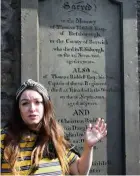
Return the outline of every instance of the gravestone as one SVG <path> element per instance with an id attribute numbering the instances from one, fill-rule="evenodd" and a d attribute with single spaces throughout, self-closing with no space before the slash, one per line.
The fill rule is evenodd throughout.
<path id="1" fill-rule="evenodd" d="M 138 116 L 138 92 L 136 44 L 135 17 L 135 4 L 130 0 L 123 1 L 107 0 L 87 0 L 83 1 L 77 0 L 49 0 L 37 1 L 32 2 L 22 1 L 22 38 L 23 43 L 22 48 L 22 81 L 28 78 L 32 78 L 38 80 L 46 86 L 54 104 L 57 120 L 63 125 L 66 132 L 72 143 L 76 145 L 81 153 L 82 152 L 84 131 L 89 123 L 94 123 L 97 117 L 103 117 L 108 125 L 108 136 L 94 147 L 94 153 L 92 167 L 90 171 L 90 175 L 94 174 L 98 175 L 105 174 L 137 174 L 139 171 L 139 165 L 138 163 L 139 157 L 134 151 L 138 149 L 139 142 L 138 141 L 138 125 L 139 121 Z"/>

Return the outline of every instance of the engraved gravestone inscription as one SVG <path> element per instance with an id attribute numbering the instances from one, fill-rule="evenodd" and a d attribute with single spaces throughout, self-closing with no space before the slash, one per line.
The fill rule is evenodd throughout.
<path id="1" fill-rule="evenodd" d="M 94 148 L 94 159 L 90 173 L 99 175 L 108 173 L 115 174 L 121 174 L 122 169 L 121 156 L 121 115 L 121 101 L 120 50 L 120 17 L 119 12 L 120 8 L 118 4 L 114 4 L 107 0 L 87 0 L 83 1 L 79 0 L 54 0 L 40 1 L 38 10 L 39 14 L 40 53 L 40 66 L 39 79 L 48 89 L 55 107 L 56 117 L 60 123 L 62 123 L 72 143 L 76 145 L 81 152 L 82 150 L 83 138 L 84 132 L 88 123 L 94 123 L 97 117 L 102 117 L 111 124 L 110 128 L 108 130 L 108 139 L 111 139 L 109 144 L 106 139 L 98 143 Z M 110 156 L 109 152 L 114 154 Z M 115 141 L 120 138 L 119 142 Z M 108 147 L 110 150 L 108 153 Z"/>

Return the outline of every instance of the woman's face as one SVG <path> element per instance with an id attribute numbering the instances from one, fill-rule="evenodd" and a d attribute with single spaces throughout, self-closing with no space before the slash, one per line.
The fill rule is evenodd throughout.
<path id="1" fill-rule="evenodd" d="M 42 119 L 44 115 L 44 110 L 43 99 L 41 95 L 36 91 L 32 90 L 25 90 L 21 95 L 20 99 L 19 100 L 19 108 L 22 119 L 29 127 L 33 128 L 33 129 L 37 127 L 39 123 Z"/>

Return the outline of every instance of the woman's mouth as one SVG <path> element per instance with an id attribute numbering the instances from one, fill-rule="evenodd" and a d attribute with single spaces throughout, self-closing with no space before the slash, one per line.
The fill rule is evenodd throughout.
<path id="1" fill-rule="evenodd" d="M 37 115 L 29 115 L 30 119 L 36 119 Z"/>

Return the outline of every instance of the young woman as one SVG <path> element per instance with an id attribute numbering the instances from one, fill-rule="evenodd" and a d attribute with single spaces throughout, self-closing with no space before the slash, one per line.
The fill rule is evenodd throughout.
<path id="1" fill-rule="evenodd" d="M 69 142 L 65 137 L 63 128 L 57 121 L 55 118 L 53 107 L 51 102 L 47 91 L 43 85 L 30 79 L 21 85 L 16 94 L 15 102 L 14 113 L 7 126 L 1 132 L 1 155 L 2 159 L 1 166 L 1 174 L 4 175 L 65 175 L 69 174 L 74 175 L 83 175 L 88 174 L 92 163 L 93 157 L 93 146 L 107 134 L 106 125 L 103 119 L 99 118 L 94 125 L 90 124 L 85 132 L 85 136 L 83 152 L 80 157 L 78 156 Z"/>

